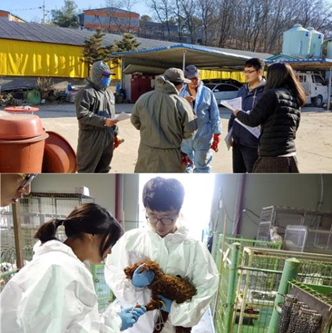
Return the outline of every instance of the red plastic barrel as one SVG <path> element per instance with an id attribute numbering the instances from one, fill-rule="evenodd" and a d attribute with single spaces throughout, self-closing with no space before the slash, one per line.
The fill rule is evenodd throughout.
<path id="1" fill-rule="evenodd" d="M 43 155 L 44 155 L 45 140 L 48 136 L 48 135 L 43 128 L 40 118 L 34 115 L 23 115 L 12 114 L 8 115 L 0 115 L 0 172 L 5 173 L 40 173 L 42 170 Z"/>

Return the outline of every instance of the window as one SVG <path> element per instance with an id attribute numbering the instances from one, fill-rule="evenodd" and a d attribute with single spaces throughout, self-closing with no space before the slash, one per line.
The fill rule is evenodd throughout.
<path id="1" fill-rule="evenodd" d="M 214 89 L 215 86 L 216 88 L 216 84 L 205 84 L 206 87 L 212 90 Z"/>
<path id="2" fill-rule="evenodd" d="M 315 83 L 319 83 L 323 85 L 325 84 L 325 83 L 322 77 L 318 75 L 313 75 L 313 80 Z"/>
<path id="3" fill-rule="evenodd" d="M 299 76 L 299 81 L 302 82 L 306 82 L 306 76 L 300 75 Z"/>
<path id="4" fill-rule="evenodd" d="M 236 87 L 232 85 L 225 84 L 221 84 L 217 86 L 216 89 L 218 89 L 220 91 L 236 91 L 240 90 Z"/>

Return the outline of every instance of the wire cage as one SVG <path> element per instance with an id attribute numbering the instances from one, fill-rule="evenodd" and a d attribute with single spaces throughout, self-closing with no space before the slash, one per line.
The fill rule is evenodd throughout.
<path id="1" fill-rule="evenodd" d="M 239 253 L 242 252 L 245 247 L 250 246 L 260 248 L 280 249 L 281 244 L 268 241 L 260 241 L 248 239 L 227 237 L 221 234 L 214 233 L 213 238 L 212 255 L 215 260 L 220 276 L 218 292 L 212 303 L 212 311 L 214 314 L 214 320 L 217 333 L 228 332 L 231 322 L 233 315 L 233 310 L 230 304 L 234 304 L 237 281 L 237 268 L 239 265 Z M 237 244 L 235 248 L 233 244 Z"/>
<path id="2" fill-rule="evenodd" d="M 28 263 L 32 258 L 33 254 L 33 247 L 36 241 L 34 235 L 40 225 L 54 218 L 65 218 L 77 206 L 82 204 L 95 202 L 94 198 L 81 193 L 55 193 L 33 192 L 19 201 L 19 216 L 21 239 L 21 246 L 23 253 L 24 264 Z M 1 212 L 0 219 L 1 241 L 1 256 L 0 269 L 1 273 L 0 280 L 0 292 L 12 276 L 17 272 L 16 259 L 16 252 L 14 234 L 14 228 L 13 213 L 11 207 Z M 114 298 L 103 277 L 104 265 L 91 265 L 91 271 L 95 285 L 98 301 L 99 309 L 104 310 L 106 305 Z"/>
<path id="3" fill-rule="evenodd" d="M 308 231 L 306 226 L 290 225 L 288 225 L 285 232 L 283 244 L 283 249 L 292 251 L 296 251 L 303 252 L 303 251 L 305 247 L 307 236 Z"/>
<path id="4" fill-rule="evenodd" d="M 293 280 L 289 282 L 289 292 L 284 297 L 284 301 L 278 312 L 280 315 L 278 326 L 278 332 L 286 332 L 303 333 L 303 331 L 307 331 L 309 333 L 328 333 L 332 332 L 332 286 L 316 285 L 301 283 Z"/>
<path id="5" fill-rule="evenodd" d="M 219 234 L 220 237 L 215 237 L 212 252 L 217 264 L 220 274 L 220 281 L 218 293 L 216 297 L 213 311 L 216 333 L 230 332 L 267 333 L 283 269 L 286 259 L 295 257 L 299 259 L 301 263 L 300 271 L 297 279 L 304 283 L 311 283 L 332 286 L 332 256 L 326 255 L 278 250 L 282 244 L 260 241 L 237 239 L 228 239 Z M 252 247 L 245 247 L 249 243 Z M 219 239 L 224 237 L 224 241 Z"/>
<path id="6" fill-rule="evenodd" d="M 278 235 L 279 233 L 283 238 L 288 225 L 297 226 L 295 225 L 307 227 L 307 234 L 305 244 L 303 248 L 303 252 L 332 254 L 332 212 L 327 212 L 299 209 L 292 207 L 271 206 L 262 208 L 260 219 L 259 227 L 257 231 L 257 239 L 262 240 L 270 240 L 270 228 L 274 226 L 278 228 Z"/>
<path id="7" fill-rule="evenodd" d="M 105 280 L 104 269 L 105 264 L 101 264 L 97 265 L 91 265 L 90 268 L 93 278 L 96 292 L 98 300 L 98 308 L 100 312 L 103 312 L 108 306 L 115 298 L 112 292 L 108 286 Z"/>
<path id="8" fill-rule="evenodd" d="M 238 284 L 237 286 L 235 307 L 237 312 L 239 313 L 237 318 L 233 319 L 234 331 L 239 332 L 252 332 L 263 333 L 267 333 L 273 310 L 274 304 L 286 259 L 297 258 L 300 262 L 299 272 L 297 278 L 300 282 L 332 286 L 332 256 L 326 255 L 287 251 L 277 251 L 269 249 L 260 250 L 252 248 L 245 248 L 240 259 Z M 249 311 L 250 316 L 246 315 Z"/>

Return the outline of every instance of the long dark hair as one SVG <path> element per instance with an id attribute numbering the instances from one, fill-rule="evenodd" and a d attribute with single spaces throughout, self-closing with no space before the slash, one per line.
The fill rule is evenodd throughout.
<path id="1" fill-rule="evenodd" d="M 303 88 L 296 77 L 295 73 L 291 67 L 288 63 L 276 63 L 269 66 L 267 72 L 267 81 L 265 87 L 265 91 L 269 89 L 282 88 L 282 87 L 287 88 L 287 87 L 291 89 L 295 95 L 295 97 L 299 100 L 300 106 L 304 105 L 306 101 L 306 97 L 305 92 Z"/>
<path id="2" fill-rule="evenodd" d="M 56 235 L 57 228 L 62 224 L 65 228 L 65 232 L 68 238 L 73 237 L 81 238 L 83 233 L 96 234 L 102 234 L 104 235 L 101 242 L 100 251 L 102 257 L 105 251 L 114 245 L 122 235 L 123 229 L 117 220 L 112 216 L 110 212 L 97 204 L 89 203 L 77 207 L 64 219 L 54 219 L 45 223 L 39 228 L 34 237 L 38 239 L 43 243 L 52 240 L 57 240 Z"/>
<path id="3" fill-rule="evenodd" d="M 185 192 L 182 184 L 178 180 L 174 179 L 166 179 L 161 177 L 157 177 L 148 181 L 145 185 L 143 189 L 143 204 L 145 208 L 149 208 L 155 211 L 167 211 L 173 208 L 178 211 L 181 209 L 184 199 Z"/>

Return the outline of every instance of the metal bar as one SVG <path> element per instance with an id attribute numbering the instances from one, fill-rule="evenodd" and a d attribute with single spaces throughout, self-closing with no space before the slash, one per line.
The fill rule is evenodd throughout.
<path id="1" fill-rule="evenodd" d="M 240 251 L 240 244 L 238 243 L 234 243 L 233 245 L 232 243 L 231 257 L 232 259 L 230 271 L 228 284 L 227 301 L 227 306 L 225 318 L 225 332 L 232 332 L 232 327 L 231 329 L 233 316 L 234 306 L 236 295 L 237 280 L 238 272 L 238 266 Z"/>
<path id="2" fill-rule="evenodd" d="M 218 291 L 213 304 L 213 319 L 215 319 L 215 315 L 217 314 L 216 308 L 219 301 L 220 296 L 221 284 L 221 272 L 223 264 L 222 260 L 223 256 L 223 253 L 220 254 L 221 251 L 220 246 L 220 241 L 221 235 L 215 232 L 214 231 L 213 235 L 212 255 L 213 255 L 217 268 L 218 268 L 219 276 Z"/>
<path id="3" fill-rule="evenodd" d="M 186 50 L 184 50 L 183 53 L 183 73 L 185 71 L 186 63 Z"/>
<path id="4" fill-rule="evenodd" d="M 321 254 L 306 252 L 301 252 L 291 251 L 279 250 L 267 248 L 263 248 L 245 247 L 244 250 L 245 252 L 254 251 L 254 254 L 264 256 L 262 255 L 267 255 L 269 256 L 274 255 L 279 258 L 280 257 L 295 257 L 299 259 L 304 259 L 308 260 L 310 259 L 318 261 L 326 261 L 328 262 L 332 260 L 332 255 Z"/>
<path id="5" fill-rule="evenodd" d="M 17 273 L 19 271 L 17 270 L 13 271 L 11 271 L 3 273 L 0 275 L 0 278 L 4 278 L 5 277 L 10 276 Z"/>
<path id="6" fill-rule="evenodd" d="M 327 111 L 331 110 L 330 109 L 331 97 L 331 90 L 332 74 L 332 66 L 330 66 L 329 77 L 328 95 Z"/>
<path id="7" fill-rule="evenodd" d="M 251 272 L 249 271 L 245 273 L 245 284 L 242 297 L 242 301 L 240 314 L 238 328 L 238 333 L 241 333 L 242 328 L 243 324 L 244 314 L 246 307 L 246 302 L 249 289 L 249 285 Z M 248 265 L 251 267 L 254 259 L 254 253 L 252 250 L 252 249 L 247 248 L 249 255 Z"/>
<path id="8" fill-rule="evenodd" d="M 246 174 L 242 174 L 241 176 L 240 183 L 240 187 L 239 191 L 240 195 L 239 194 L 239 199 L 237 202 L 237 213 L 235 222 L 235 226 L 232 231 L 232 235 L 234 236 L 238 235 L 241 228 L 242 218 L 243 213 L 244 197 L 246 182 Z"/>
<path id="9" fill-rule="evenodd" d="M 18 269 L 20 269 L 24 266 L 23 255 L 23 250 L 22 237 L 20 221 L 20 214 L 19 203 L 15 204 L 12 204 L 13 220 L 14 235 L 15 239 L 16 259 L 16 265 Z"/>
<path id="10" fill-rule="evenodd" d="M 269 326 L 268 333 L 278 333 L 279 322 L 280 320 L 280 315 L 277 310 L 278 305 L 283 301 L 282 295 L 287 294 L 288 290 L 289 290 L 289 286 L 288 281 L 296 279 L 299 271 L 300 265 L 300 261 L 295 258 L 289 258 L 285 262 L 283 273 L 280 282 L 277 295 L 275 300 L 274 307 Z"/>
<path id="11" fill-rule="evenodd" d="M 239 266 L 238 268 L 242 270 L 250 271 L 255 272 L 273 273 L 278 274 L 282 274 L 283 272 L 279 270 L 274 270 L 263 268 L 262 269 L 258 268 L 246 267 L 245 266 L 243 267 Z"/>

